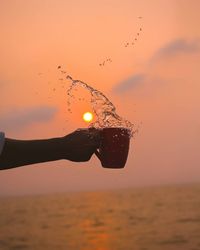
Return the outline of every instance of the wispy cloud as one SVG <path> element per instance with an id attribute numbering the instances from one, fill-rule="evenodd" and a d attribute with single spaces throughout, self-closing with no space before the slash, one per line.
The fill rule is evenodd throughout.
<path id="1" fill-rule="evenodd" d="M 178 39 L 173 41 L 158 49 L 146 65 L 146 66 L 143 70 L 144 73 L 140 74 L 134 74 L 127 79 L 125 79 L 122 81 L 116 84 L 114 88 L 112 90 L 113 93 L 118 94 L 126 94 L 130 92 L 137 87 L 141 86 L 146 87 L 147 79 L 148 77 L 148 85 L 152 87 L 153 85 L 158 87 L 158 82 L 163 84 L 166 81 L 163 79 L 157 78 L 156 74 L 152 76 L 150 69 L 150 66 L 154 65 L 156 66 L 159 61 L 160 60 L 164 60 L 181 54 L 186 56 L 192 54 L 199 53 L 200 51 L 200 40 L 196 39 L 191 41 L 187 41 L 186 39 Z"/>
<path id="2" fill-rule="evenodd" d="M 4 80 L 5 79 L 0 79 L 0 91 L 3 91 L 1 90 L 7 86 L 9 82 Z"/>
<path id="3" fill-rule="evenodd" d="M 47 122 L 53 119 L 57 111 L 58 110 L 54 107 L 48 106 L 40 106 L 36 107 L 30 107 L 23 109 L 12 110 L 0 116 L 0 129 L 5 131 L 9 130 L 18 129 L 24 129 L 24 128 L 29 126 L 34 123 Z"/>
<path id="4" fill-rule="evenodd" d="M 113 89 L 112 88 L 113 93 L 120 94 L 125 94 L 137 87 L 145 85 L 144 83 L 148 77 L 148 83 L 149 81 L 153 83 L 155 81 L 151 81 L 152 78 L 152 74 L 150 74 L 151 70 L 150 72 L 151 67 L 157 65 L 157 63 L 161 60 L 165 60 L 169 58 L 174 57 L 181 54 L 186 55 L 194 54 L 200 52 L 200 40 L 198 39 L 194 39 L 196 40 L 189 41 L 185 39 L 176 39 L 178 40 L 173 40 L 173 41 L 158 49 L 154 54 L 147 64 L 142 74 L 138 73 L 131 76 L 127 79 L 124 79 L 124 80 L 116 84 Z M 159 82 L 165 82 L 163 78 L 163 80 L 159 79 Z M 156 76 L 153 76 L 153 78 L 157 79 L 156 78 Z"/>
<path id="5" fill-rule="evenodd" d="M 158 59 L 164 59 L 168 57 L 175 56 L 179 54 L 188 54 L 195 53 L 200 51 L 200 44 L 199 40 L 188 41 L 184 39 L 178 39 L 169 43 L 163 47 L 156 51 L 152 58 L 151 63 L 153 60 L 153 62 Z"/>
<path id="6" fill-rule="evenodd" d="M 137 86 L 141 84 L 144 80 L 145 78 L 145 74 L 136 74 L 138 75 L 134 75 L 123 81 L 122 81 L 116 85 L 113 89 L 113 92 L 118 93 L 116 94 L 121 93 L 125 93 Z"/>

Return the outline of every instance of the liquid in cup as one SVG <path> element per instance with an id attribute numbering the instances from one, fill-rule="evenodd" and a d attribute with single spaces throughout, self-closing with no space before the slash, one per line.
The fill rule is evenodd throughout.
<path id="1" fill-rule="evenodd" d="M 130 140 L 130 136 L 131 132 L 130 129 L 118 127 L 110 127 L 108 128 L 104 128 L 100 130 L 100 134 L 101 140 L 99 148 L 96 152 L 96 154 L 100 161 L 101 161 L 102 167 L 109 168 L 114 168 L 118 169 L 120 168 L 124 168 L 127 160 L 129 148 Z"/>

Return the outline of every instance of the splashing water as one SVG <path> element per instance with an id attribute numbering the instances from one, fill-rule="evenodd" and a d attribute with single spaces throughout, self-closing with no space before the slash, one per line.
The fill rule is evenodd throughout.
<path id="1" fill-rule="evenodd" d="M 68 111 L 71 112 L 70 106 L 71 102 L 71 98 L 73 98 L 72 91 L 75 87 L 80 86 L 88 90 L 91 96 L 91 103 L 92 109 L 96 117 L 96 121 L 90 124 L 90 127 L 100 128 L 111 127 L 119 127 L 126 128 L 130 130 L 130 136 L 132 136 L 139 130 L 134 128 L 136 126 L 129 121 L 121 117 L 116 113 L 116 109 L 112 102 L 101 92 L 96 89 L 95 89 L 86 83 L 80 80 L 74 80 L 70 75 L 66 75 L 66 79 L 70 80 L 70 85 L 67 91 L 68 98 L 67 102 L 68 106 Z"/>

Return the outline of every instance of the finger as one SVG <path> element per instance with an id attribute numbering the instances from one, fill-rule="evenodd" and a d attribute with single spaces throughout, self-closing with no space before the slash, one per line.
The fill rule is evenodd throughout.
<path id="1" fill-rule="evenodd" d="M 101 142 L 101 137 L 100 130 L 96 129 L 92 130 L 89 131 L 89 136 L 91 140 L 91 142 L 94 146 L 99 147 Z"/>

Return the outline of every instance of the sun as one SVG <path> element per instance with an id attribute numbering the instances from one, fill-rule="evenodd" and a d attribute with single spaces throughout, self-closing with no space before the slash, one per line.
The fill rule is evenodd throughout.
<path id="1" fill-rule="evenodd" d="M 83 120 L 86 122 L 91 122 L 93 119 L 93 114 L 90 112 L 85 112 L 83 115 Z"/>

